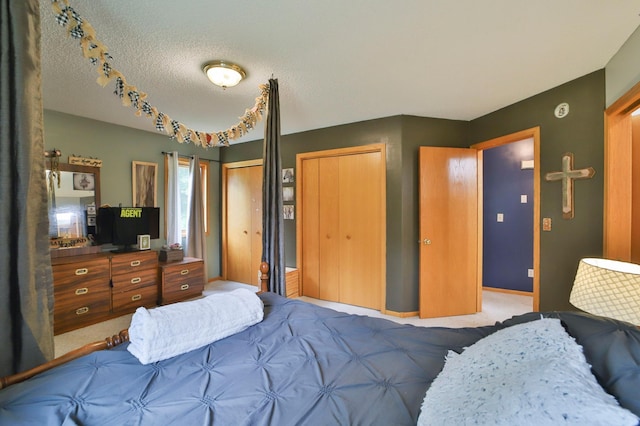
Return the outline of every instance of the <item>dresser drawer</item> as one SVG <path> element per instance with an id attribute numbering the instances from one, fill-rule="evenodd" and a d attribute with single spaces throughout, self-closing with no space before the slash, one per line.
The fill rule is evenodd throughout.
<path id="1" fill-rule="evenodd" d="M 113 275 L 112 282 L 113 290 L 116 291 L 126 290 L 149 285 L 156 285 L 157 277 L 157 269 L 156 268 L 140 270 L 125 274 Z"/>
<path id="2" fill-rule="evenodd" d="M 108 318 L 110 313 L 110 293 L 108 290 L 94 293 L 91 295 L 82 295 L 72 299 L 66 299 L 61 300 L 56 296 L 54 303 L 54 335 L 78 328 L 80 324 L 86 325 L 104 320 Z"/>
<path id="3" fill-rule="evenodd" d="M 171 283 L 188 280 L 196 282 L 201 281 L 204 287 L 204 270 L 202 262 L 192 262 L 190 263 L 177 263 L 174 265 L 168 265 L 163 268 L 164 280 Z"/>
<path id="4" fill-rule="evenodd" d="M 91 283 L 81 282 L 61 288 L 57 286 L 54 287 L 54 305 L 57 309 L 58 306 L 75 306 L 79 304 L 87 303 L 88 300 L 92 301 L 101 297 L 106 297 L 108 302 L 109 296 L 111 291 L 109 283 L 107 279 L 98 283 Z"/>
<path id="5" fill-rule="evenodd" d="M 202 295 L 204 287 L 203 283 L 183 281 L 177 286 L 173 286 L 164 289 L 161 300 L 161 304 L 166 304 L 173 303 Z"/>
<path id="6" fill-rule="evenodd" d="M 133 273 L 137 271 L 148 269 L 156 269 L 158 264 L 157 253 L 152 251 L 138 251 L 130 253 L 120 254 L 113 257 L 111 261 L 111 274 L 114 275 Z"/>
<path id="7" fill-rule="evenodd" d="M 154 280 L 153 284 L 129 290 L 117 292 L 115 288 L 112 294 L 112 310 L 116 313 L 122 313 L 133 312 L 136 308 L 141 306 L 150 307 L 156 306 L 157 300 L 157 287 Z"/>
<path id="8" fill-rule="evenodd" d="M 55 291 L 62 291 L 73 290 L 74 287 L 91 287 L 95 285 L 104 286 L 109 284 L 109 258 L 98 258 L 93 260 L 71 263 L 57 264 L 52 267 L 53 273 L 54 285 Z"/>
<path id="9" fill-rule="evenodd" d="M 161 304 L 171 303 L 190 298 L 200 296 L 204 288 L 204 264 L 202 260 L 198 260 L 187 258 L 181 262 L 167 263 L 161 263 Z"/>

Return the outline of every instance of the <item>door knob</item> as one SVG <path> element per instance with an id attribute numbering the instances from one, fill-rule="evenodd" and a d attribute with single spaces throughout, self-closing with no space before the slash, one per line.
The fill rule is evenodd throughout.
<path id="1" fill-rule="evenodd" d="M 423 244 L 426 245 L 431 245 L 431 240 L 426 238 L 423 240 Z"/>

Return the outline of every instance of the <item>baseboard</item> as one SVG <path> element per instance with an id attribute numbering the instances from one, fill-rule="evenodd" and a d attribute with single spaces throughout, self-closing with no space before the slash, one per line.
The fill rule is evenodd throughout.
<path id="1" fill-rule="evenodd" d="M 486 291 L 489 291 L 503 293 L 517 295 L 532 297 L 533 296 L 533 292 L 522 291 L 516 290 L 504 289 L 491 287 L 483 286 L 482 289 Z"/>
<path id="2" fill-rule="evenodd" d="M 389 310 L 385 310 L 381 312 L 381 313 L 392 316 L 400 317 L 401 318 L 405 318 L 409 317 L 418 316 L 419 312 L 418 311 L 404 312 L 398 312 Z"/>

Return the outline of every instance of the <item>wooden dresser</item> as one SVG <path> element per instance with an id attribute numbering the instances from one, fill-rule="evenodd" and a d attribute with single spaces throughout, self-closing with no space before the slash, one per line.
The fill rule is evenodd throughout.
<path id="1" fill-rule="evenodd" d="M 151 307 L 157 305 L 157 278 L 158 256 L 157 252 L 153 251 L 141 251 L 121 254 L 111 257 L 111 264 L 112 300 L 112 312 L 122 314 L 131 312 L 140 306 Z"/>
<path id="2" fill-rule="evenodd" d="M 205 278 L 204 273 L 204 261 L 201 259 L 186 257 L 182 260 L 173 262 L 159 262 L 159 304 L 168 304 L 195 297 L 200 296 L 204 289 Z"/>
<path id="3" fill-rule="evenodd" d="M 106 255 L 85 255 L 58 258 L 52 259 L 54 287 L 54 334 L 58 334 L 108 319 L 111 311 L 110 262 L 110 257 Z"/>
<path id="4" fill-rule="evenodd" d="M 157 251 L 137 251 L 126 253 L 103 253 L 53 258 L 52 263 L 54 283 L 54 334 L 59 334 L 112 318 L 124 314 L 133 312 L 139 306 L 155 307 L 158 299 L 157 290 L 157 274 L 158 268 Z"/>
<path id="5" fill-rule="evenodd" d="M 297 268 L 290 267 L 286 267 L 285 281 L 286 289 L 286 298 L 296 298 L 300 296 L 299 287 L 299 273 Z"/>

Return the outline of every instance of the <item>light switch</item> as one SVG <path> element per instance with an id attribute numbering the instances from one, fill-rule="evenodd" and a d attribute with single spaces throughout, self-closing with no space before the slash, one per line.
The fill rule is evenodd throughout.
<path id="1" fill-rule="evenodd" d="M 532 269 L 528 269 L 528 276 L 529 278 L 533 278 L 534 276 L 534 270 Z"/>
<path id="2" fill-rule="evenodd" d="M 503 222 L 504 220 L 504 214 L 502 213 L 498 213 L 497 216 L 497 222 Z"/>
<path id="3" fill-rule="evenodd" d="M 527 196 L 526 194 L 522 194 L 521 197 L 521 203 L 526 204 L 527 202 Z"/>

